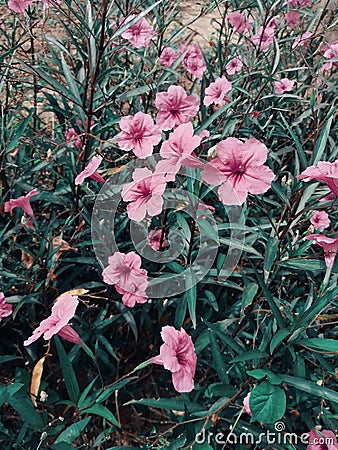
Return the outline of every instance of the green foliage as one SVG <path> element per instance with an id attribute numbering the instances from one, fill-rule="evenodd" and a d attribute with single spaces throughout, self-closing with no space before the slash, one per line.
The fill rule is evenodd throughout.
<path id="1" fill-rule="evenodd" d="M 11 12 L 3 1 L 4 29 L 0 28 L 0 183 L 2 202 L 0 217 L 0 288 L 14 312 L 0 322 L 0 402 L 3 410 L 0 422 L 0 448 L 70 449 L 75 448 L 137 449 L 247 449 L 244 443 L 197 442 L 198 432 L 251 433 L 256 442 L 281 419 L 287 432 L 303 434 L 318 425 L 328 430 L 338 429 L 337 358 L 337 262 L 327 271 L 322 248 L 303 239 L 312 232 L 336 236 L 337 199 L 323 199 L 330 191 L 322 180 L 306 184 L 295 177 L 318 161 L 334 162 L 338 156 L 336 109 L 337 97 L 336 60 L 331 70 L 323 70 L 325 46 L 332 40 L 327 33 L 338 31 L 333 11 L 315 1 L 312 7 L 301 10 L 301 24 L 292 30 L 286 24 L 287 2 L 235 1 L 203 1 L 198 16 L 212 18 L 206 44 L 202 48 L 207 71 L 198 79 L 184 68 L 185 49 L 168 69 L 160 64 L 160 54 L 170 45 L 177 51 L 186 41 L 190 25 L 181 23 L 184 7 L 167 0 L 127 1 L 89 0 L 80 3 L 69 0 L 43 8 L 37 1 L 22 14 Z M 217 193 L 198 178 L 200 171 L 190 168 L 177 176 L 179 206 L 150 219 L 152 226 L 181 244 L 181 253 L 171 260 L 147 258 L 135 247 L 125 203 L 119 203 L 113 229 L 104 220 L 107 258 L 111 253 L 112 233 L 120 252 L 139 251 L 143 257 L 142 266 L 156 278 L 182 276 L 187 290 L 175 296 L 164 295 L 130 309 L 124 305 L 114 287 L 103 283 L 101 262 L 97 257 L 91 223 L 100 186 L 89 178 L 79 186 L 74 180 L 96 154 L 103 158 L 99 171 L 105 179 L 121 173 L 121 185 L 131 179 L 127 165 L 136 160 L 134 153 L 122 151 L 117 141 L 121 117 L 142 111 L 156 118 L 155 94 L 166 91 L 170 85 L 179 85 L 199 99 L 199 110 L 193 122 L 195 134 L 210 131 L 195 152 L 206 162 L 220 141 L 232 136 L 244 141 L 253 136 L 265 144 L 269 151 L 267 165 L 277 174 L 268 192 L 250 196 L 240 210 L 220 203 Z M 174 391 L 170 372 L 150 359 L 161 352 L 161 329 L 168 325 L 185 329 L 193 340 L 197 357 L 194 391 L 181 394 Z M 44 349 L 42 339 L 27 347 L 22 344 L 48 315 L 58 295 L 73 289 L 84 291 L 71 325 L 83 341 L 73 345 L 55 335 Z M 137 48 L 121 35 L 144 16 L 157 30 L 150 46 Z M 225 104 L 205 106 L 203 102 L 209 84 L 224 75 L 233 83 Z M 40 194 L 30 200 L 34 211 L 33 229 L 20 208 L 5 212 L 4 203 L 37 188 Z M 277 16 L 276 39 L 266 52 L 254 45 L 251 36 Z M 217 254 L 204 278 L 197 283 L 195 274 L 186 270 L 195 264 L 201 246 L 202 252 L 215 247 Z M 233 11 L 242 11 L 254 28 L 252 32 L 235 33 L 226 16 Z M 326 231 L 314 229 L 309 220 L 315 210 L 326 210 L 332 223 Z M 30 394 L 33 368 L 45 356 L 35 407 Z M 295 81 L 292 91 L 277 96 L 273 83 L 287 77 Z M 204 211 L 199 220 L 190 212 L 195 198 L 216 210 Z M 226 67 L 235 56 L 243 57 L 243 71 L 229 76 Z M 305 31 L 313 32 L 306 46 L 291 46 Z M 252 418 L 243 411 L 243 399 L 249 391 Z M 264 442 L 254 448 L 295 448 Z M 72 142 L 67 134 L 72 128 L 75 133 Z M 204 234 L 209 242 L 200 245 Z M 123 20 L 133 13 L 130 23 Z M 162 131 L 163 141 L 170 133 Z M 302 442 L 296 447 L 305 450 Z"/>

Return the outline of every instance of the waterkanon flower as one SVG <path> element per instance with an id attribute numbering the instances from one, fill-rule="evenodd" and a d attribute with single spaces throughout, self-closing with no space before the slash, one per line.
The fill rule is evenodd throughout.
<path id="1" fill-rule="evenodd" d="M 210 161 L 205 167 L 203 174 L 203 180 L 212 185 L 220 184 L 218 194 L 225 205 L 240 205 L 244 203 L 249 193 L 254 194 L 260 194 L 266 192 L 270 187 L 275 176 L 272 170 L 264 164 L 267 158 L 267 149 L 265 145 L 253 137 L 245 142 L 231 137 L 220 142 L 217 146 L 217 157 Z"/>
<path id="2" fill-rule="evenodd" d="M 70 294 L 66 294 L 58 297 L 57 301 L 53 304 L 51 315 L 46 319 L 42 321 L 38 327 L 33 332 L 31 337 L 24 341 L 24 345 L 27 346 L 31 344 L 43 335 L 45 340 L 49 340 L 53 335 L 57 334 L 70 342 L 78 344 L 82 342 L 80 337 L 76 331 L 67 323 L 74 317 L 75 312 L 78 305 L 78 297 Z"/>
<path id="3" fill-rule="evenodd" d="M 153 362 L 164 366 L 164 368 L 170 370 L 172 374 L 173 385 L 177 392 L 189 392 L 193 390 L 194 386 L 194 377 L 196 369 L 197 359 L 193 342 L 191 338 L 184 329 L 178 330 L 171 326 L 162 327 L 161 336 L 164 342 L 160 349 L 160 354 L 153 358 Z"/>

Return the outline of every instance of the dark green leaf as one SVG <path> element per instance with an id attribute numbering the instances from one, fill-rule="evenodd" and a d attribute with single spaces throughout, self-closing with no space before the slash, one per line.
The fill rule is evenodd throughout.
<path id="1" fill-rule="evenodd" d="M 284 416 L 286 408 L 286 397 L 284 391 L 280 387 L 273 385 L 267 381 L 263 381 L 252 390 L 249 402 L 252 415 L 252 420 L 254 420 L 265 423 L 274 423 Z"/>

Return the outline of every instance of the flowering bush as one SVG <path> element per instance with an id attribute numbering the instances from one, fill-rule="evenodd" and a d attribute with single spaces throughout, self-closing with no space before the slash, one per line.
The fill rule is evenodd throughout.
<path id="1" fill-rule="evenodd" d="M 334 9 L 318 0 L 204 2 L 199 16 L 212 17 L 206 34 L 208 45 L 191 35 L 185 38 L 179 10 L 166 0 L 144 2 L 100 0 L 93 2 L 11 0 L 0 5 L 3 17 L 0 27 L 0 99 L 1 261 L 0 266 L 1 398 L 0 441 L 3 448 L 68 449 L 72 448 L 235 449 L 337 449 L 338 410 L 337 375 L 337 231 L 338 159 L 336 110 L 337 30 Z"/>

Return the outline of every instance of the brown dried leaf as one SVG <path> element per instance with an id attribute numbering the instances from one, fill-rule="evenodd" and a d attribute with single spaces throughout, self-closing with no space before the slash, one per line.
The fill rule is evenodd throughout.
<path id="1" fill-rule="evenodd" d="M 30 386 L 30 396 L 34 406 L 37 407 L 37 404 L 36 399 L 39 391 L 43 370 L 43 365 L 46 358 L 46 355 L 39 360 L 38 361 L 34 367 L 32 374 Z"/>
<path id="2" fill-rule="evenodd" d="M 33 266 L 34 262 L 34 258 L 29 254 L 26 251 L 25 253 L 22 249 L 22 254 L 21 259 L 22 263 L 25 268 L 29 269 Z"/>

